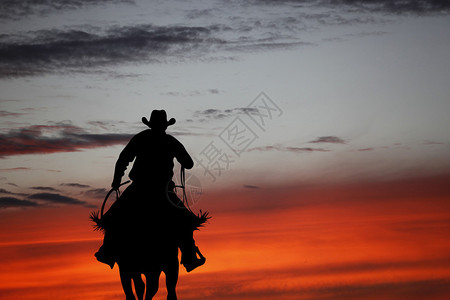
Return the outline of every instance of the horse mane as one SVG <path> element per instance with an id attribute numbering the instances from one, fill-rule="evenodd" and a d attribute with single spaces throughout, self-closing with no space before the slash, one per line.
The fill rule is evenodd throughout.
<path id="1" fill-rule="evenodd" d="M 91 212 L 89 217 L 92 223 L 94 224 L 92 224 L 94 231 L 105 231 L 105 228 L 101 218 L 100 217 L 100 211 L 96 210 L 98 211 L 93 211 Z"/>

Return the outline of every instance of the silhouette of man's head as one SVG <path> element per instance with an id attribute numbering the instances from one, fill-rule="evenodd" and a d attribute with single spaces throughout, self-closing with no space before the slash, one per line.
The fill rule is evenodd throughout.
<path id="1" fill-rule="evenodd" d="M 168 126 L 175 124 L 176 120 L 172 117 L 168 122 L 167 119 L 167 115 L 165 110 L 153 110 L 150 117 L 150 120 L 147 120 L 147 118 L 143 117 L 142 120 L 143 123 L 152 129 L 157 130 L 166 130 Z"/>

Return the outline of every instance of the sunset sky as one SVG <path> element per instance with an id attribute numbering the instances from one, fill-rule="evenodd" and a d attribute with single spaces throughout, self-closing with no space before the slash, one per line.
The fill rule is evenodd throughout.
<path id="1" fill-rule="evenodd" d="M 1 1 L 0 6 L 0 299 L 123 299 L 117 267 L 112 270 L 96 261 L 94 255 L 101 243 L 101 234 L 92 230 L 88 214 L 100 206 L 112 180 L 114 165 L 121 150 L 133 135 L 147 127 L 139 121 L 154 109 L 164 109 L 178 121 L 167 131 L 182 142 L 197 164 L 187 175 L 188 191 L 193 210 L 209 210 L 213 218 L 206 227 L 194 235 L 208 262 L 190 274 L 181 269 L 178 287 L 179 299 L 446 299 L 450 298 L 450 47 L 450 2 L 442 0 L 335 0 L 259 0 L 237 1 L 216 0 L 184 1 L 105 0 Z M 156 298 L 165 300 L 166 290 L 162 284 Z"/>

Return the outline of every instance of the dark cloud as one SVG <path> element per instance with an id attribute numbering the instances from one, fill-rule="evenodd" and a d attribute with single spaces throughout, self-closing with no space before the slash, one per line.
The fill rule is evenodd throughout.
<path id="1" fill-rule="evenodd" d="M 67 10 L 78 9 L 89 6 L 109 4 L 128 3 L 132 3 L 135 1 L 129 0 L 38 0 L 2 0 L 0 3 L 0 19 L 19 19 L 31 15 L 42 15 L 63 10 Z"/>
<path id="2" fill-rule="evenodd" d="M 107 189 L 103 188 L 98 188 L 94 189 L 91 189 L 83 193 L 88 197 L 90 197 L 102 199 L 107 195 L 108 191 Z"/>
<path id="3" fill-rule="evenodd" d="M 90 188 L 90 186 L 88 185 L 76 183 L 62 183 L 61 186 L 75 187 L 78 188 Z"/>
<path id="4" fill-rule="evenodd" d="M 12 168 L 0 169 L 0 171 L 26 171 L 31 170 L 31 168 L 23 167 L 14 167 L 16 168 Z M 1 138 L 1 133 L 0 136 L 0 143 L 3 142 Z M 0 149 L 5 145 L 3 145 L 0 144 Z M 2 157 L 2 156 L 0 153 L 0 157 Z M 1 153 L 1 150 L 0 152 Z"/>
<path id="5" fill-rule="evenodd" d="M 245 185 L 242 187 L 246 188 L 251 189 L 260 189 L 260 187 L 252 185 Z"/>
<path id="6" fill-rule="evenodd" d="M 10 35 L 3 35 L 0 39 L 0 77 L 18 77 L 23 76 L 76 71 L 80 72 L 99 71 L 104 67 L 127 63 L 135 63 L 144 61 L 151 62 L 163 62 L 169 57 L 175 58 L 181 56 L 186 58 L 194 52 L 197 57 L 201 52 L 220 42 L 211 37 L 211 32 L 215 29 L 206 27 L 170 26 L 137 25 L 132 27 L 119 27 L 111 28 L 100 35 L 99 29 L 93 29 L 94 33 L 87 30 L 42 30 L 29 33 L 24 38 Z"/>
<path id="7" fill-rule="evenodd" d="M 295 35 L 288 38 L 277 33 L 271 33 L 271 24 L 264 25 L 263 31 L 274 37 L 268 38 L 255 37 L 252 33 L 245 37 L 240 36 L 237 40 L 231 36 L 240 31 L 239 27 L 247 27 L 247 24 L 236 24 L 234 28 L 219 24 L 207 26 L 156 26 L 149 24 L 141 24 L 136 26 L 113 27 L 105 30 L 90 26 L 86 26 L 70 30 L 42 30 L 24 33 L 0 35 L 0 78 L 10 78 L 26 76 L 33 76 L 50 73 L 59 74 L 74 72 L 112 72 L 110 67 L 127 64 L 176 62 L 190 60 L 199 60 L 204 61 L 230 58 L 217 53 L 224 50 L 227 55 L 248 51 L 267 50 L 297 46 L 304 43 Z M 260 31 L 260 25 L 252 24 L 255 30 Z M 211 89 L 208 93 L 217 94 L 219 90 Z"/>
<path id="8" fill-rule="evenodd" d="M 5 111 L 0 111 L 0 117 L 17 117 L 23 115 L 23 113 L 17 113 Z"/>
<path id="9" fill-rule="evenodd" d="M 259 17 L 247 17 L 239 13 L 233 14 L 222 23 L 224 19 L 213 15 L 211 9 L 189 11 L 186 16 L 187 20 L 197 19 L 199 15 L 212 20 L 208 26 L 171 25 L 157 26 L 149 24 L 104 28 L 98 28 L 86 25 L 68 30 L 53 29 L 0 35 L 0 78 L 9 78 L 47 74 L 62 74 L 76 72 L 87 73 L 104 72 L 115 74 L 110 68 L 126 64 L 177 62 L 189 60 L 197 60 L 204 61 L 220 59 L 234 59 L 237 53 L 265 51 L 315 45 L 308 41 L 304 41 L 302 33 L 309 30 L 315 30 L 323 25 L 333 26 L 366 24 L 380 21 L 379 13 L 375 18 L 373 12 L 386 12 L 398 14 L 407 13 L 421 14 L 445 12 L 450 12 L 450 1 L 436 0 L 404 0 L 400 1 L 378 0 L 297 0 L 246 1 L 241 7 L 253 15 L 260 11 Z M 32 14 L 39 14 L 100 4 L 112 4 L 122 2 L 132 2 L 125 0 L 48 0 L 32 1 L 5 0 L 0 3 L 0 18 L 16 18 Z M 265 4 L 276 6 L 277 10 L 268 15 Z M 233 3 L 227 8 L 224 3 L 224 9 L 234 10 Z"/>
<path id="10" fill-rule="evenodd" d="M 311 7 L 311 6 L 328 7 L 340 7 L 347 6 L 353 9 L 362 12 L 362 11 L 375 12 L 385 12 L 399 14 L 409 13 L 420 14 L 442 12 L 448 12 L 450 9 L 450 2 L 447 0 L 256 0 L 256 2 L 274 5 L 279 5 L 281 4 L 298 8 Z"/>
<path id="11" fill-rule="evenodd" d="M 172 135 L 176 137 L 177 136 L 212 136 L 212 134 L 210 133 L 202 133 L 190 131 L 174 130 L 168 130 L 168 134 Z"/>
<path id="12" fill-rule="evenodd" d="M 27 200 L 21 200 L 16 198 L 10 197 L 0 197 L 0 208 L 4 208 L 21 207 L 35 207 L 39 206 L 39 204 L 35 202 Z"/>
<path id="13" fill-rule="evenodd" d="M 28 196 L 28 199 L 37 200 L 49 203 L 65 204 L 70 205 L 87 205 L 87 202 L 76 199 L 59 194 L 53 193 L 39 193 Z"/>
<path id="14" fill-rule="evenodd" d="M 425 145 L 441 145 L 445 144 L 445 143 L 433 141 L 427 140 L 422 143 Z"/>
<path id="15" fill-rule="evenodd" d="M 87 123 L 95 128 L 99 128 L 101 129 L 110 131 L 115 129 L 117 126 L 118 125 L 122 125 L 126 123 L 127 122 L 114 120 L 115 121 L 91 121 L 87 122 Z"/>
<path id="16" fill-rule="evenodd" d="M 291 152 L 295 153 L 322 152 L 327 152 L 331 151 L 326 149 L 320 148 L 300 147 L 291 147 L 279 145 L 271 145 L 273 146 L 268 146 L 256 147 L 246 150 L 249 151 L 276 151 Z"/>
<path id="17" fill-rule="evenodd" d="M 0 188 L 0 193 L 7 194 L 12 194 L 12 192 L 10 192 L 2 188 Z"/>
<path id="18" fill-rule="evenodd" d="M 222 119 L 235 116 L 239 114 L 259 113 L 257 112 L 259 111 L 255 108 L 243 107 L 244 108 L 240 108 L 224 109 L 225 110 L 217 109 L 208 109 L 201 111 L 195 111 L 193 115 L 193 116 L 201 121 L 215 120 Z"/>
<path id="19" fill-rule="evenodd" d="M 57 192 L 60 191 L 52 187 L 38 186 L 34 186 L 36 187 L 30 187 L 30 189 L 38 190 L 43 191 Z"/>
<path id="20" fill-rule="evenodd" d="M 192 9 L 194 10 L 189 11 L 186 16 L 187 18 L 196 20 L 200 18 L 202 18 L 209 17 L 214 15 L 214 10 L 212 9 L 200 9 L 202 10 L 196 9 Z"/>
<path id="21" fill-rule="evenodd" d="M 174 91 L 162 93 L 160 94 L 164 95 L 181 97 L 194 97 L 204 95 L 213 94 L 218 94 L 221 92 L 217 89 L 210 89 L 206 90 L 197 90 L 186 92 L 178 92 Z"/>
<path id="22" fill-rule="evenodd" d="M 126 134 L 91 134 L 86 132 L 82 129 L 72 125 L 63 124 L 59 125 L 38 125 L 12 130 L 7 133 L 0 134 L 0 158 L 5 156 L 29 154 L 46 154 L 60 152 L 68 152 L 79 151 L 82 149 L 88 149 L 108 146 L 120 144 L 125 144 L 131 139 L 132 135 Z M 20 168 L 10 169 L 11 170 L 17 170 Z"/>
<path id="23" fill-rule="evenodd" d="M 329 143 L 340 144 L 344 144 L 346 143 L 345 140 L 342 139 L 338 137 L 334 136 L 322 136 L 324 137 L 319 137 L 315 140 L 308 142 L 311 143 Z"/>
<path id="24" fill-rule="evenodd" d="M 22 193 L 18 193 L 9 191 L 2 188 L 0 188 L 0 193 L 9 195 L 20 196 L 28 196 L 28 194 Z"/>
<path id="25" fill-rule="evenodd" d="M 45 204 L 55 204 L 76 205 L 80 205 L 88 207 L 93 207 L 85 201 L 84 201 L 63 195 L 59 193 L 47 193 L 47 192 L 32 194 L 14 193 L 0 188 L 0 193 L 10 195 L 18 196 L 22 196 L 26 197 L 26 200 L 22 200 L 12 197 L 0 197 L 0 208 L 11 207 L 43 206 Z M 58 190 L 50 187 L 33 187 L 32 189 L 54 192 Z"/>
<path id="26" fill-rule="evenodd" d="M 446 12 L 450 11 L 450 1 L 446 0 L 324 0 L 319 3 L 329 5 L 345 5 L 355 7 L 363 10 L 374 11 L 379 11 L 400 14 L 407 13 L 422 14 L 438 12 Z"/>

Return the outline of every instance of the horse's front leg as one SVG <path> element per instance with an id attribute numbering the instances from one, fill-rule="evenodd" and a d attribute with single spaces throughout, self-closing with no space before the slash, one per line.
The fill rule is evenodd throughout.
<path id="1" fill-rule="evenodd" d="M 135 288 L 136 294 L 138 300 L 144 300 L 145 287 L 145 283 L 143 281 L 140 273 L 138 273 L 133 276 L 133 280 Z"/>
<path id="2" fill-rule="evenodd" d="M 126 296 L 126 300 L 136 300 L 136 299 L 133 292 L 132 285 L 132 275 L 130 271 L 125 268 L 123 268 L 119 266 L 119 270 L 122 287 Z"/>
<path id="3" fill-rule="evenodd" d="M 164 269 L 164 272 L 166 276 L 166 286 L 168 294 L 167 296 L 167 300 L 177 300 L 176 291 L 176 287 L 178 279 L 179 271 L 179 262 L 177 257 L 174 257 L 176 258 L 170 260 L 167 264 Z"/>
<path id="4" fill-rule="evenodd" d="M 156 294 L 159 288 L 159 279 L 161 272 L 162 271 L 156 271 L 152 272 L 147 272 L 145 273 L 146 281 L 146 293 L 145 300 L 152 300 L 153 298 Z"/>

